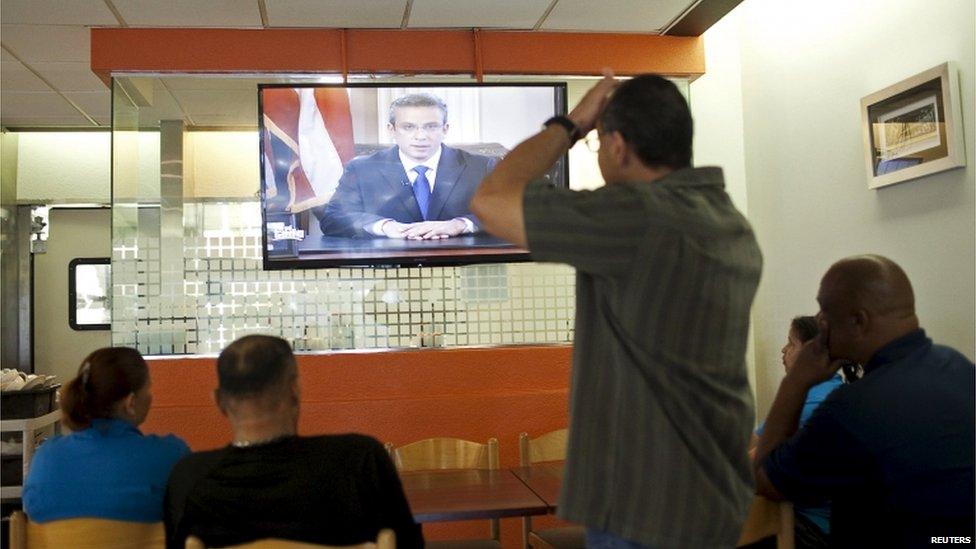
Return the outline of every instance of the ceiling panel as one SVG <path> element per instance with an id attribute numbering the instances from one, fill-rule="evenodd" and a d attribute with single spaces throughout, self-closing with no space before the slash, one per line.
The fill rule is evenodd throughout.
<path id="1" fill-rule="evenodd" d="M 107 91 L 108 87 L 91 71 L 89 64 L 85 63 L 60 63 L 38 62 L 31 64 L 32 68 L 54 86 L 58 91 L 78 91 L 82 92 L 91 91 Z"/>
<path id="2" fill-rule="evenodd" d="M 2 0 L 0 7 L 0 19 L 6 24 L 34 24 L 100 26 L 118 26 L 118 22 L 103 0 Z"/>
<path id="3" fill-rule="evenodd" d="M 0 97 L 0 113 L 13 115 L 19 117 L 33 116 L 46 117 L 53 117 L 72 116 L 79 113 L 64 98 L 54 92 L 5 92 Z"/>
<path id="4" fill-rule="evenodd" d="M 0 118 L 0 122 L 4 127 L 25 128 L 52 127 L 77 127 L 94 128 L 91 122 L 75 111 L 76 115 L 56 116 L 10 116 L 4 115 Z"/>
<path id="5" fill-rule="evenodd" d="M 1 49 L 2 53 L 0 56 L 0 82 L 2 82 L 2 89 L 3 93 L 12 92 L 27 92 L 36 91 L 47 92 L 51 91 L 50 87 L 18 61 Z"/>
<path id="6" fill-rule="evenodd" d="M 541 30 L 567 30 L 621 32 L 659 32 L 697 0 L 603 0 L 596 2 L 589 0 L 560 0 L 542 25 Z"/>
<path id="7" fill-rule="evenodd" d="M 158 125 L 159 120 L 184 120 L 184 113 L 180 106 L 169 92 L 157 81 L 154 87 L 151 107 L 142 107 L 140 110 L 140 119 L 144 121 L 152 120 L 152 125 Z"/>
<path id="8" fill-rule="evenodd" d="M 129 0 L 114 0 L 114 4 L 122 17 L 131 26 L 162 27 L 262 27 L 258 4 L 256 0 Z"/>
<path id="9" fill-rule="evenodd" d="M 216 94 L 207 91 L 197 90 L 172 90 L 172 94 L 196 124 L 200 124 L 197 116 L 217 115 L 235 117 L 241 116 L 248 117 L 253 121 L 257 120 L 257 94 L 250 91 L 237 91 L 229 90 Z"/>
<path id="10" fill-rule="evenodd" d="M 550 0 L 496 0 L 489 2 L 460 2 L 456 0 L 414 0 L 408 24 L 409 28 L 469 28 L 474 27 L 531 29 L 538 21 L 550 4 Z"/>
<path id="11" fill-rule="evenodd" d="M 407 0 L 266 0 L 269 26 L 278 27 L 337 27 L 360 28 L 400 28 Z"/>
<path id="12" fill-rule="evenodd" d="M 227 126 L 244 127 L 250 127 L 257 128 L 257 120 L 256 116 L 248 116 L 241 114 L 236 115 L 197 115 L 193 117 L 194 126 L 206 126 L 223 127 Z"/>
<path id="13" fill-rule="evenodd" d="M 23 25 L 4 25 L 0 29 L 0 42 L 25 63 L 42 62 L 90 62 L 90 32 L 88 28 L 81 26 Z"/>
<path id="14" fill-rule="evenodd" d="M 107 117 L 111 115 L 111 93 L 106 90 L 102 92 L 65 92 L 64 95 L 76 104 L 90 116 Z"/>

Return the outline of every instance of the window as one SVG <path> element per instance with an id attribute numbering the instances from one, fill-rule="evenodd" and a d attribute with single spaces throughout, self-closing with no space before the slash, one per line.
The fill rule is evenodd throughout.
<path id="1" fill-rule="evenodd" d="M 111 271 L 110 258 L 75 258 L 69 264 L 68 280 L 69 294 L 68 310 L 69 314 L 69 324 L 73 330 L 110 330 L 111 319 L 110 275 Z"/>

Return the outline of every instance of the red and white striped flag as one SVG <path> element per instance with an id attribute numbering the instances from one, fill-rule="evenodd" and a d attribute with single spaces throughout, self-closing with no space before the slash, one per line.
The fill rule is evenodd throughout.
<path id="1" fill-rule="evenodd" d="M 264 132 L 265 171 L 264 178 L 266 198 L 274 198 L 278 191 L 274 168 L 276 160 L 284 161 L 288 167 L 286 176 L 289 195 L 285 211 L 296 213 L 325 204 L 333 195 L 346 163 L 354 157 L 352 124 L 348 94 L 344 88 L 265 88 L 262 95 Z M 271 143 L 272 135 L 287 146 L 290 158 L 276 159 Z"/>

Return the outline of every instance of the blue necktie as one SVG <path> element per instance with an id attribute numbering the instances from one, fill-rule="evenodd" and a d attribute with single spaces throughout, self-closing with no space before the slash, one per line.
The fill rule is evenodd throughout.
<path id="1" fill-rule="evenodd" d="M 428 220 L 428 210 L 431 194 L 431 189 L 425 173 L 430 169 L 426 166 L 419 165 L 412 169 L 418 174 L 412 186 L 414 195 L 417 201 L 424 220 Z"/>

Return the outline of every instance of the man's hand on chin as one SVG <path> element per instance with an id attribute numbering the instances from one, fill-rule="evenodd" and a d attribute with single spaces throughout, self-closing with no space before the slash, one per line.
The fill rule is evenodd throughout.
<path id="1" fill-rule="evenodd" d="M 441 239 L 456 236 L 464 232 L 466 225 L 461 219 L 453 219 L 445 221 L 427 221 L 408 224 L 406 229 L 403 232 L 403 238 L 415 240 L 436 239 Z"/>

